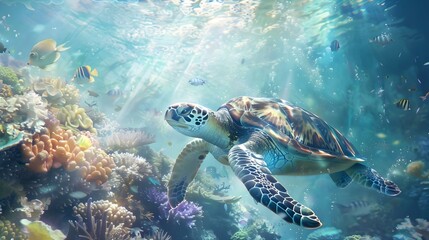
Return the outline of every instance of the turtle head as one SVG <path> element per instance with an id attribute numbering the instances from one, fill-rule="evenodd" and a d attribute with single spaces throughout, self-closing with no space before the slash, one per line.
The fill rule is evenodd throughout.
<path id="1" fill-rule="evenodd" d="M 180 103 L 169 106 L 165 114 L 165 119 L 169 125 L 179 132 L 185 135 L 193 137 L 201 137 L 205 133 L 204 129 L 206 129 L 210 118 L 214 112 L 207 108 L 200 105 L 189 103 Z"/>

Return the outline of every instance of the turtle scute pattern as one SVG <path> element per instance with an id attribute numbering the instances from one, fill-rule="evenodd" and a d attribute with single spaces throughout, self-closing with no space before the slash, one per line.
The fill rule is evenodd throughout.
<path id="1" fill-rule="evenodd" d="M 257 128 L 261 129 L 268 128 L 272 129 L 284 139 L 293 139 L 311 151 L 323 150 L 335 155 L 345 155 L 351 157 L 355 157 L 357 153 L 351 143 L 346 139 L 335 129 L 331 127 L 325 122 L 315 115 L 301 108 L 297 107 L 282 99 L 254 98 L 244 96 L 233 99 L 221 106 L 221 108 L 227 108 L 234 122 L 240 126 Z"/>
<path id="2" fill-rule="evenodd" d="M 242 181 L 253 198 L 267 207 L 272 211 L 282 217 L 285 221 L 309 228 L 319 228 L 322 224 L 312 210 L 293 199 L 287 192 L 287 191 L 271 174 L 270 170 L 265 167 L 262 156 L 251 152 L 251 151 L 241 145 L 237 145 L 231 149 L 229 156 L 230 164 L 236 174 Z"/>

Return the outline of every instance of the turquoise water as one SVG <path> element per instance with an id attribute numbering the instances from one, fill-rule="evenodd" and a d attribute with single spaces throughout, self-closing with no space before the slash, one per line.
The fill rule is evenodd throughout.
<path id="1" fill-rule="evenodd" d="M 107 200 L 125 208 L 136 217 L 133 223 L 121 228 L 126 233 L 129 229 L 147 239 L 159 230 L 163 230 L 174 239 L 341 239 L 353 235 L 366 235 L 381 239 L 428 239 L 429 229 L 419 230 L 417 219 L 426 219 L 429 208 L 428 176 L 429 156 L 428 100 L 421 99 L 429 90 L 429 62 L 427 2 L 419 1 L 327 1 L 174 1 L 124 1 L 68 0 L 48 1 L 0 0 L 0 41 L 7 49 L 0 57 L 0 64 L 13 70 L 23 82 L 19 84 L 24 90 L 2 99 L 12 99 L 33 90 L 44 99 L 43 109 L 48 110 L 60 120 L 59 128 L 72 130 L 75 139 L 84 152 L 83 134 L 90 139 L 91 147 L 103 152 L 115 162 L 107 179 L 98 182 L 83 179 L 75 169 L 54 159 L 53 167 L 43 172 L 30 170 L 28 155 L 22 156 L 22 142 L 2 151 L 0 182 L 5 193 L 0 193 L 1 221 L 12 221 L 24 235 L 32 232 L 19 221 L 24 218 L 34 221 L 40 220 L 67 235 L 70 220 L 77 220 L 73 207 L 88 201 Z M 164 121 L 164 114 L 168 106 L 177 102 L 197 103 L 215 110 L 230 99 L 239 96 L 281 98 L 312 112 L 340 131 L 354 146 L 369 166 L 396 183 L 403 191 L 397 197 L 388 197 L 354 183 L 343 189 L 337 188 L 328 175 L 296 176 L 276 176 L 293 198 L 311 208 L 323 223 L 323 227 L 312 231 L 286 222 L 253 199 L 228 165 L 219 164 L 210 154 L 203 162 L 188 200 L 196 210 L 182 218 L 169 214 L 164 200 L 156 201 L 148 196 L 150 191 L 165 193 L 171 167 L 184 146 L 191 138 L 177 132 Z M 60 58 L 47 69 L 27 64 L 33 46 L 44 39 L 52 39 L 70 49 L 60 52 Z M 16 126 L 28 119 L 28 102 L 20 105 L 11 119 L 6 117 L 11 100 L 0 108 L 2 115 L 0 124 L 24 133 L 24 140 L 35 141 L 35 135 L 40 129 Z M 63 103 L 49 92 L 35 90 L 35 84 L 41 79 L 58 79 L 80 91 L 75 100 Z M 74 104 L 85 110 L 97 133 L 86 133 L 91 128 L 70 126 L 71 120 L 60 116 L 65 106 Z M 22 214 L 24 206 L 21 197 L 42 202 L 46 211 L 40 216 Z M 87 65 L 99 72 L 94 82 L 72 80 L 78 68 Z M 120 162 L 118 154 L 131 153 L 144 158 L 148 166 L 139 168 L 131 163 Z M 119 146 L 113 144 L 122 135 L 138 134 L 135 140 Z M 341 212 L 337 204 L 358 204 L 365 205 Z M 391 39 L 385 44 L 368 41 L 384 34 Z M 399 108 L 396 103 L 402 99 L 408 100 L 410 110 Z M 340 48 L 332 52 L 330 45 L 333 40 L 339 41 Z M 227 203 L 213 199 L 213 194 L 232 200 Z M 223 184 L 227 188 L 216 193 L 214 186 Z M 2 131 L 2 144 L 12 137 Z M 408 216 L 413 226 L 401 227 Z M 200 194 L 199 188 L 211 193 L 212 198 Z M 62 95 L 72 94 L 69 88 L 61 88 Z M 203 84 L 190 84 L 198 78 L 204 80 Z M 241 196 L 240 201 L 230 199 L 235 196 Z M 41 127 L 47 127 L 44 116 Z"/>

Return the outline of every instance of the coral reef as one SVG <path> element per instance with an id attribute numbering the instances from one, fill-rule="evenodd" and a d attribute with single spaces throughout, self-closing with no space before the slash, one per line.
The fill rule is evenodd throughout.
<path id="1" fill-rule="evenodd" d="M 84 160 L 80 161 L 74 161 L 70 162 L 67 169 L 72 171 L 79 169 L 81 173 L 85 180 L 96 183 L 96 184 L 100 185 L 107 181 L 115 165 L 111 157 L 106 154 L 103 150 L 96 148 L 92 147 L 85 151 L 84 152 Z"/>
<path id="2" fill-rule="evenodd" d="M 196 204 L 192 202 L 184 201 L 174 208 L 172 209 L 168 201 L 167 194 L 160 189 L 155 187 L 151 187 L 144 192 L 146 203 L 151 204 L 157 208 L 157 216 L 162 220 L 167 221 L 174 222 L 182 226 L 186 226 L 190 228 L 194 227 L 197 219 L 202 218 L 203 214 L 202 208 Z"/>
<path id="3" fill-rule="evenodd" d="M 8 98 L 13 96 L 13 93 L 12 89 L 9 85 L 5 84 L 3 84 L 3 82 L 0 78 L 0 97 L 4 98 Z"/>
<path id="4" fill-rule="evenodd" d="M 76 138 L 71 130 L 66 130 L 58 127 L 52 131 L 46 128 L 43 128 L 40 133 L 34 134 L 31 139 L 26 139 L 22 145 L 22 149 L 24 156 L 28 161 L 25 165 L 32 171 L 38 173 L 47 173 L 52 167 L 56 168 L 63 167 L 69 171 L 79 170 L 81 173 L 83 178 L 88 181 L 97 183 L 99 185 L 107 181 L 108 177 L 112 171 L 111 169 L 115 167 L 113 160 L 102 150 L 94 147 L 91 147 L 84 151 L 82 151 Z"/>
<path id="5" fill-rule="evenodd" d="M 25 165 L 32 171 L 38 173 L 45 173 L 49 171 L 51 167 L 58 168 L 62 166 L 66 167 L 69 165 L 73 166 L 73 163 L 84 161 L 84 154 L 77 145 L 73 133 L 69 130 L 64 130 L 60 128 L 56 128 L 53 132 L 46 128 L 43 128 L 40 132 L 33 135 L 31 139 L 25 139 L 22 145 L 22 149 L 24 156 L 29 162 Z"/>
<path id="6" fill-rule="evenodd" d="M 142 130 L 125 130 L 121 129 L 121 130 L 114 131 L 111 135 L 104 137 L 102 142 L 102 146 L 106 148 L 106 150 L 111 152 L 118 151 L 132 150 L 143 145 L 146 145 L 155 142 L 155 138 L 154 135 L 148 133 Z"/>
<path id="7" fill-rule="evenodd" d="M 346 240 L 381 240 L 381 239 L 377 237 L 373 237 L 366 235 L 363 236 L 359 235 L 351 235 L 353 236 L 348 236 L 343 239 Z"/>
<path id="8" fill-rule="evenodd" d="M 40 95 L 47 100 L 50 106 L 57 106 L 55 107 L 63 106 L 67 104 L 77 104 L 79 101 L 79 90 L 73 85 L 66 84 L 66 82 L 58 78 L 42 78 L 37 80 L 33 83 L 32 88 L 36 93 Z"/>
<path id="9" fill-rule="evenodd" d="M 84 219 L 90 218 L 92 215 L 96 219 L 102 219 L 103 213 L 107 213 L 106 217 L 106 221 L 108 225 L 112 224 L 116 226 L 123 224 L 124 227 L 132 227 L 133 224 L 136 218 L 133 213 L 122 207 L 114 203 L 110 202 L 106 200 L 98 200 L 100 201 L 95 201 L 91 203 L 89 201 L 85 204 L 81 203 L 77 206 L 73 208 L 75 215 L 78 215 Z M 90 210 L 91 216 L 89 216 L 88 207 Z"/>
<path id="10" fill-rule="evenodd" d="M 23 80 L 19 79 L 17 75 L 11 68 L 0 66 L 0 80 L 5 84 L 9 85 L 12 89 L 14 94 L 22 94 L 25 88 L 24 89 L 23 82 L 24 84 Z"/>
<path id="11" fill-rule="evenodd" d="M 43 102 L 40 96 L 30 90 L 23 95 L 18 95 L 8 98 L 0 97 L 0 123 L 12 123 L 16 125 L 19 130 L 27 130 L 34 131 L 38 132 L 44 124 L 44 120 L 48 118 L 48 113 L 46 103 Z"/>
<path id="12" fill-rule="evenodd" d="M 111 156 L 117 167 L 115 168 L 114 173 L 122 178 L 122 182 L 126 183 L 129 187 L 134 182 L 143 180 L 143 178 L 152 175 L 152 167 L 145 159 L 130 153 L 122 153 L 114 152 Z"/>
<path id="13" fill-rule="evenodd" d="M 403 222 L 398 225 L 397 225 L 396 229 L 403 233 L 404 235 L 405 236 L 410 237 L 413 239 L 420 240 L 429 239 L 429 223 L 427 220 L 418 218 L 415 220 L 416 222 L 415 226 L 411 221 L 409 217 L 406 217 Z"/>
<path id="14" fill-rule="evenodd" d="M 81 130 L 87 130 L 93 133 L 96 133 L 96 129 L 93 126 L 93 122 L 88 116 L 85 111 L 85 109 L 78 106 L 79 105 L 72 104 L 74 105 L 67 105 L 58 109 L 54 109 L 53 111 L 56 116 L 61 123 L 67 129 L 69 129 L 75 132 L 77 132 Z"/>
<path id="15" fill-rule="evenodd" d="M 0 220 L 0 239 L 10 239 L 23 240 L 28 239 L 26 235 L 22 232 L 20 228 L 16 226 L 16 224 L 8 220 Z"/>
<path id="16" fill-rule="evenodd" d="M 95 212 L 92 204 L 92 200 L 93 199 L 89 198 L 85 205 L 81 204 L 76 208 L 81 208 L 84 213 L 83 215 L 79 214 L 77 216 L 79 221 L 69 221 L 70 225 L 69 231 L 66 238 L 72 240 L 89 239 L 97 240 L 108 239 L 126 240 L 130 239 L 129 229 L 123 226 L 123 223 L 116 225 L 108 220 L 108 211 L 99 212 Z"/>

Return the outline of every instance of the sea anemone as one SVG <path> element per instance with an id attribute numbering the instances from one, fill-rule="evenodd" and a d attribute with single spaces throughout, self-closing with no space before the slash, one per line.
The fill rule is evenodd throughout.
<path id="1" fill-rule="evenodd" d="M 114 152 L 115 151 L 123 151 L 135 148 L 155 142 L 155 138 L 154 135 L 148 133 L 142 130 L 121 130 L 123 129 L 112 132 L 112 134 L 104 138 L 102 145 L 103 146 L 110 151 Z"/>

